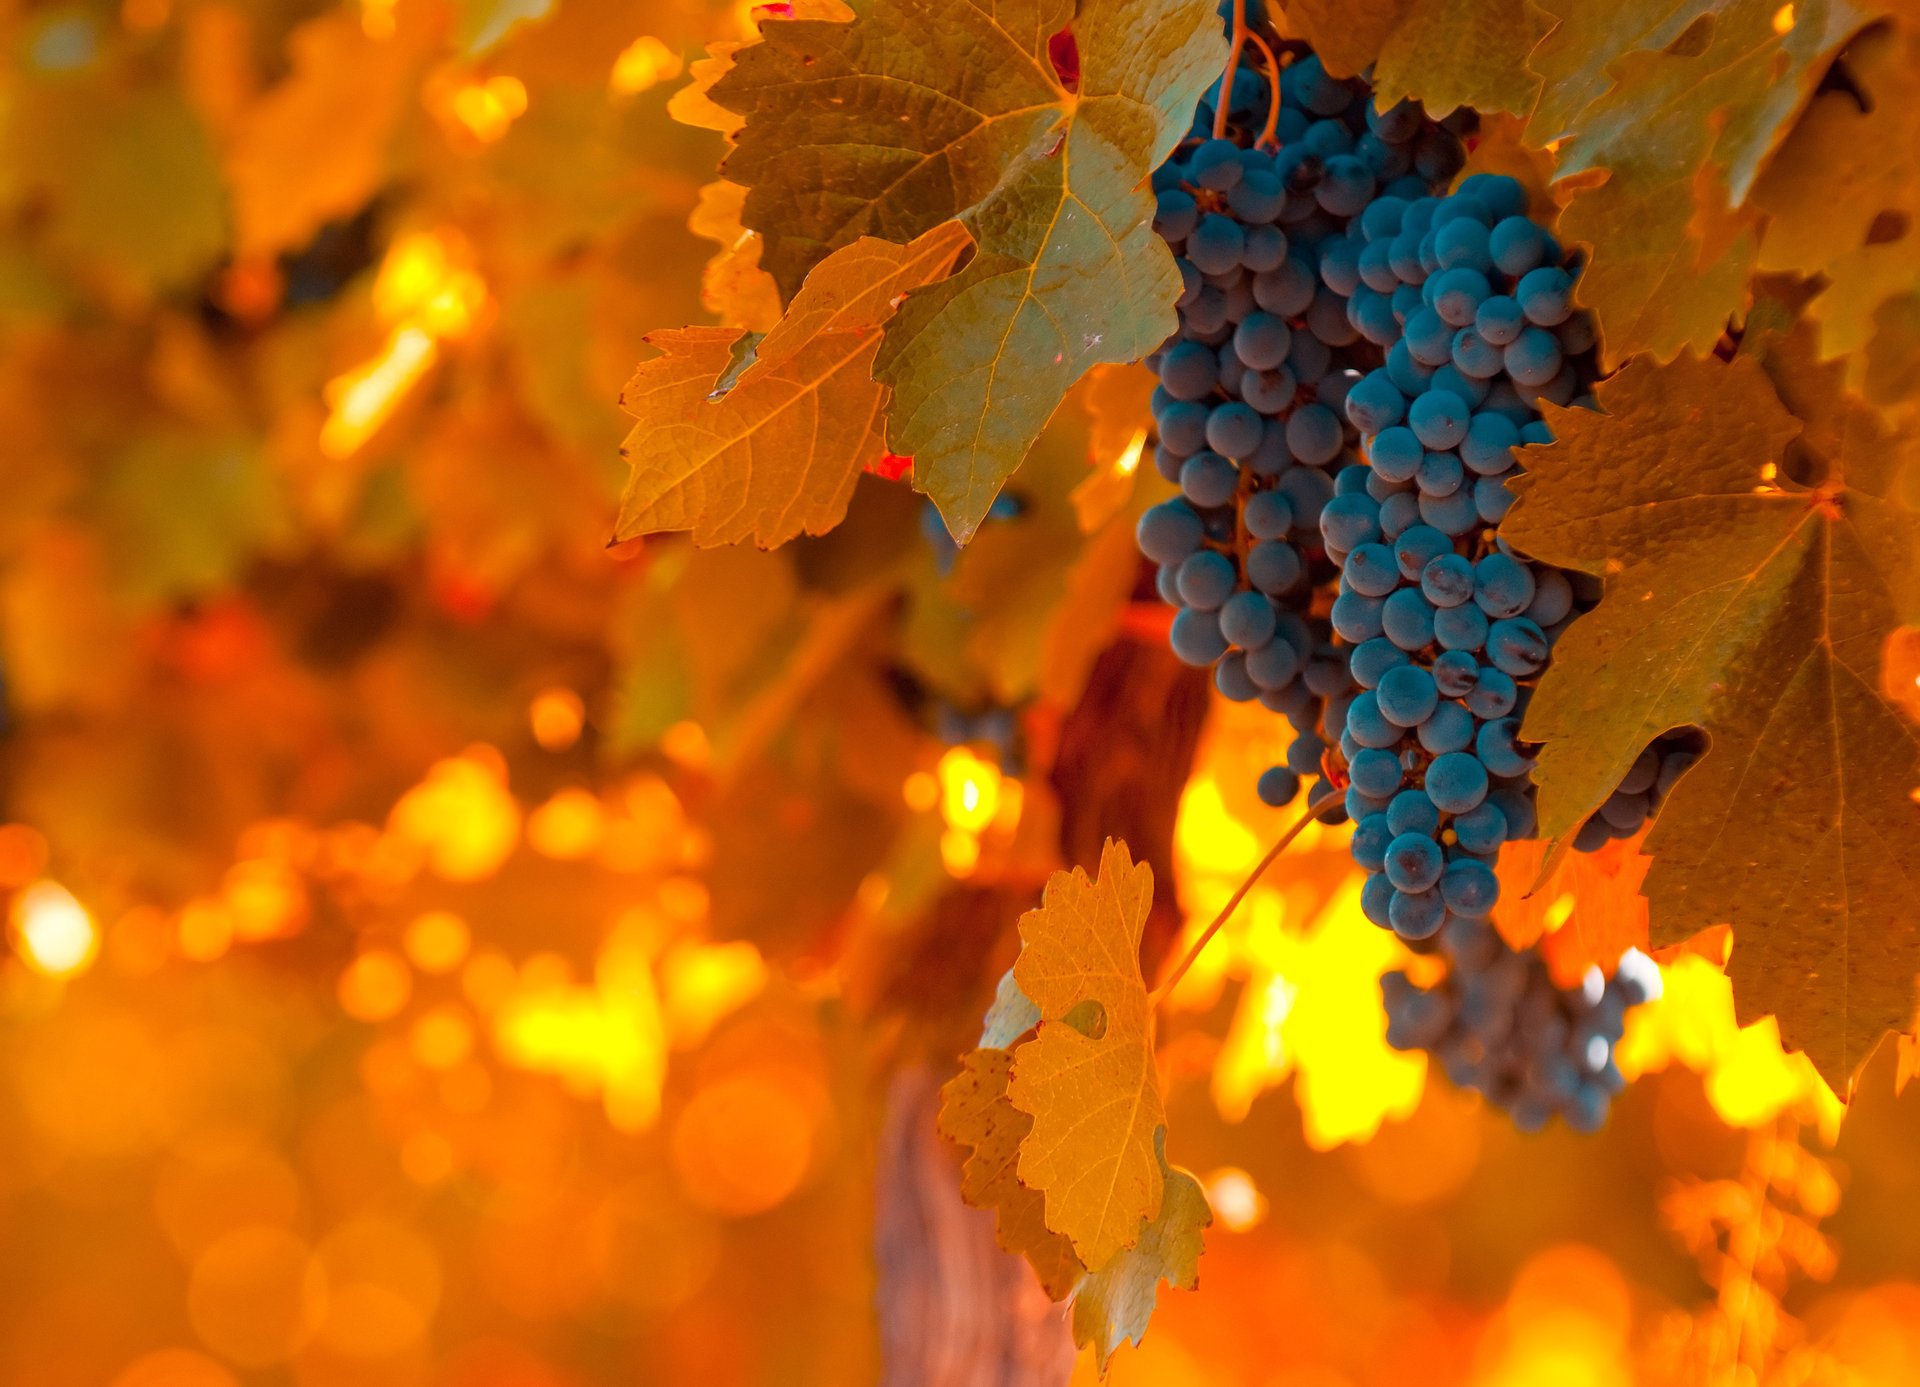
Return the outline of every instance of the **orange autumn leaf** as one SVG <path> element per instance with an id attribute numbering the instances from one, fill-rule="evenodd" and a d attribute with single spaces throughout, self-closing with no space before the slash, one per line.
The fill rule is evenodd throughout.
<path id="1" fill-rule="evenodd" d="M 1594 852 L 1565 853 L 1547 879 L 1535 886 L 1550 846 L 1539 839 L 1504 844 L 1495 869 L 1503 888 L 1492 918 L 1508 946 L 1523 950 L 1537 945 L 1558 985 L 1571 988 L 1595 964 L 1610 974 L 1627 948 L 1648 949 L 1648 904 L 1641 887 L 1653 861 L 1638 850 L 1643 833 L 1626 840 L 1611 840 Z"/>

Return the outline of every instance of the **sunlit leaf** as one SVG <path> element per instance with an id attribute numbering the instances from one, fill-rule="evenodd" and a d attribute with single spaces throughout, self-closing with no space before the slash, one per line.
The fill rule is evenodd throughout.
<path id="1" fill-rule="evenodd" d="M 962 227 L 948 223 L 905 248 L 869 237 L 844 248 L 818 268 L 782 320 L 754 349 L 753 360 L 730 390 L 713 398 L 742 333 L 730 328 L 687 328 L 654 333 L 648 340 L 664 354 L 640 365 L 623 395 L 623 406 L 638 420 L 624 446 L 633 468 L 616 527 L 617 540 L 662 530 L 691 529 L 697 545 L 719 545 L 750 538 L 765 548 L 778 545 L 803 532 L 819 533 L 839 523 L 862 467 L 886 451 L 879 423 L 887 392 L 870 377 L 881 329 L 902 293 L 943 273 L 968 240 Z"/>
<path id="2" fill-rule="evenodd" d="M 1016 981 L 1041 1012 L 1036 1036 L 1015 1049 L 1009 1095 L 1014 1106 L 1034 1118 L 1032 1130 L 1021 1146 L 1019 1180 L 1045 1195 L 1047 1226 L 1067 1236 L 1085 1265 L 1102 1269 L 1115 1254 L 1141 1240 L 1141 1223 L 1161 1212 L 1164 1175 L 1158 1150 L 1165 1119 L 1153 1054 L 1152 1012 L 1138 957 L 1141 933 L 1152 898 L 1152 869 L 1133 862 L 1125 845 L 1108 840 L 1096 880 L 1079 868 L 1050 877 L 1040 906 L 1020 919 L 1022 950 L 1015 966 Z"/>
<path id="3" fill-rule="evenodd" d="M 1519 502 L 1503 528 L 1513 544 L 1547 561 L 1607 576 L 1605 600 L 1564 635 L 1526 718 L 1525 736 L 1544 743 L 1537 769 L 1542 834 L 1562 837 L 1596 808 L 1654 736 L 1695 724 L 1712 738 L 1707 755 L 1675 785 L 1647 842 L 1653 941 L 1662 945 L 1723 921 L 1735 928 L 1734 973 L 1743 1010 L 1779 1013 L 1783 1035 L 1839 1086 L 1884 1030 L 1910 1021 L 1920 952 L 1920 840 L 1912 791 L 1920 782 L 1920 732 L 1881 691 L 1879 660 L 1888 633 L 1920 613 L 1920 518 L 1893 499 L 1898 459 L 1866 411 L 1841 399 L 1836 381 L 1795 350 L 1784 355 L 1779 370 L 1803 416 L 1796 418 L 1757 359 L 1631 365 L 1598 389 L 1604 412 L 1551 410 L 1558 444 L 1528 450 Z M 1790 468 L 1807 457 L 1826 472 L 1816 486 L 1791 481 Z"/>
<path id="4" fill-rule="evenodd" d="M 1074 1295 L 1073 1329 L 1076 1342 L 1093 1348 L 1103 1371 L 1122 1342 L 1140 1343 L 1157 1301 L 1160 1281 L 1188 1291 L 1198 1286 L 1197 1262 L 1203 1250 L 1203 1235 L 1213 1217 L 1200 1183 L 1187 1171 L 1167 1164 L 1162 1155 L 1160 1167 L 1166 1191 L 1158 1214 L 1146 1224 L 1137 1245 L 1117 1254 L 1110 1262 L 1089 1274 Z"/>
<path id="5" fill-rule="evenodd" d="M 1380 52 L 1373 76 L 1377 100 L 1387 104 L 1409 97 L 1420 100 L 1432 117 L 1443 117 L 1461 106 L 1484 112 L 1503 111 L 1525 116 L 1532 108 L 1541 83 L 1527 67 L 1528 54 L 1549 26 L 1549 19 L 1529 0 L 1412 0 Z"/>

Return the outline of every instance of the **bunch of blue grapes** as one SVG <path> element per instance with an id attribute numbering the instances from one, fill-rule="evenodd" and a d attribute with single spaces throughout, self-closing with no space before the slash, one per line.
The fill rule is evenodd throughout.
<path id="1" fill-rule="evenodd" d="M 1560 988 L 1537 952 L 1511 950 L 1486 921 L 1456 916 L 1442 928 L 1451 970 L 1438 987 L 1420 989 L 1400 970 L 1382 976 L 1382 989 L 1389 1018 L 1387 1041 L 1397 1049 L 1430 1051 L 1456 1086 L 1477 1090 L 1506 1110 L 1521 1130 L 1536 1131 L 1557 1114 L 1576 1132 L 1598 1131 L 1625 1081 L 1614 1057 L 1628 1009 L 1659 997 L 1662 983 L 1656 963 L 1637 949 L 1627 950 L 1610 978 L 1597 967 L 1590 968 L 1575 988 Z"/>
<path id="2" fill-rule="evenodd" d="M 1329 620 L 1348 659 L 1355 690 L 1327 708 L 1328 723 L 1342 727 L 1333 768 L 1345 783 L 1353 856 L 1368 873 L 1361 904 L 1372 921 L 1450 963 L 1444 983 L 1425 992 L 1397 974 L 1383 986 L 1394 1044 L 1433 1050 L 1457 1082 L 1482 1090 L 1530 1128 L 1557 1114 L 1581 1130 L 1599 1125 L 1621 1080 L 1610 1059 L 1626 1010 L 1657 991 L 1657 970 L 1633 954 L 1610 983 L 1598 970 L 1573 991 L 1557 988 L 1537 954 L 1507 949 L 1487 921 L 1500 893 L 1493 865 L 1502 844 L 1536 834 L 1531 748 L 1519 736 L 1530 698 L 1561 631 L 1600 595 L 1593 579 L 1529 560 L 1496 533 L 1511 504 L 1518 446 L 1552 441 L 1538 402 L 1592 406 L 1595 331 L 1571 301 L 1579 266 L 1527 212 L 1524 189 L 1510 177 L 1473 175 L 1448 197 L 1378 197 L 1319 261 L 1323 284 L 1347 297 L 1354 327 L 1385 352 L 1384 362 L 1346 392 L 1346 415 L 1362 436 L 1364 462 L 1344 469 L 1321 516 L 1322 543 L 1342 572 Z M 1583 851 L 1638 831 L 1701 747 L 1691 731 L 1667 735 L 1647 749 L 1575 839 Z"/>
<path id="3" fill-rule="evenodd" d="M 1322 257 L 1346 246 L 1354 220 L 1383 197 L 1404 202 L 1447 184 L 1463 163 L 1459 120 L 1437 125 L 1410 102 L 1377 112 L 1365 81 L 1334 79 L 1313 56 L 1280 44 L 1284 57 L 1272 141 L 1260 138 L 1275 96 L 1267 76 L 1247 68 L 1213 89 L 1198 108 L 1190 136 L 1155 174 L 1156 229 L 1175 253 L 1183 281 L 1177 333 L 1146 362 L 1160 377 L 1153 399 L 1156 466 L 1182 493 L 1145 513 L 1137 530 L 1141 550 L 1158 565 L 1157 590 L 1174 608 L 1171 648 L 1187 664 L 1212 668 L 1217 689 L 1230 700 L 1259 702 L 1288 718 L 1295 733 L 1284 764 L 1266 769 L 1257 783 L 1262 800 L 1279 807 L 1323 770 L 1326 704 L 1350 693 L 1350 674 L 1326 617 L 1338 571 L 1320 539 L 1320 521 L 1358 439 L 1344 412 L 1346 393 L 1380 354 L 1355 324 L 1350 299 L 1323 274 Z M 1213 134 L 1223 89 L 1230 104 L 1223 137 Z"/>

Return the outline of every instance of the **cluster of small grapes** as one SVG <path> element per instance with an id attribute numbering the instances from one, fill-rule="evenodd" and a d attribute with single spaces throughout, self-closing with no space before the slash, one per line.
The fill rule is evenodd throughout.
<path id="1" fill-rule="evenodd" d="M 1598 1131 L 1625 1082 L 1613 1055 L 1629 1009 L 1661 995 L 1659 967 L 1644 953 L 1631 948 L 1621 957 L 1611 978 L 1593 966 L 1574 989 L 1557 986 L 1538 952 L 1511 950 L 1486 921 L 1455 917 L 1444 926 L 1444 948 L 1453 966 L 1441 984 L 1429 990 L 1415 986 L 1403 971 L 1382 976 L 1390 1045 L 1403 1050 L 1422 1049 L 1433 1053 L 1455 1085 L 1479 1091 L 1506 1110 L 1521 1130 L 1536 1131 L 1558 1113 L 1576 1132 Z"/>
<path id="2" fill-rule="evenodd" d="M 1178 332 L 1146 361 L 1160 379 L 1151 404 L 1157 431 L 1156 466 L 1182 494 L 1147 511 L 1138 528 L 1139 547 L 1158 565 L 1158 592 L 1178 610 L 1171 628 L 1172 649 L 1186 664 L 1212 667 L 1217 688 L 1231 700 L 1257 700 L 1288 718 L 1296 734 L 1283 764 L 1264 771 L 1258 789 L 1266 803 L 1284 806 L 1323 765 L 1326 702 L 1351 692 L 1346 657 L 1334 645 L 1326 613 L 1337 572 L 1320 541 L 1320 521 L 1358 438 L 1343 416 L 1347 391 L 1379 354 L 1361 327 L 1352 300 L 1323 273 L 1322 256 L 1345 248 L 1353 220 L 1383 198 L 1404 203 L 1448 182 L 1463 162 L 1462 119 L 1436 125 L 1410 102 L 1378 113 L 1366 82 L 1334 79 L 1316 59 L 1280 48 L 1296 60 L 1281 68 L 1277 94 L 1264 74 L 1245 68 L 1215 87 L 1197 111 L 1190 137 L 1155 174 L 1156 230 L 1174 250 L 1183 280 Z M 1224 86 L 1229 110 L 1215 119 Z"/>
<path id="3" fill-rule="evenodd" d="M 1326 553 L 1342 567 L 1330 621 L 1348 655 L 1356 692 L 1327 710 L 1343 727 L 1336 766 L 1344 768 L 1354 857 L 1369 873 L 1361 904 L 1371 920 L 1451 965 L 1440 986 L 1422 991 L 1398 973 L 1383 982 L 1392 1044 L 1433 1050 L 1456 1082 L 1482 1090 L 1530 1129 L 1559 1114 L 1581 1131 L 1598 1127 L 1622 1081 L 1611 1057 L 1628 1008 L 1658 993 L 1658 970 L 1642 954 L 1629 953 L 1611 982 L 1596 968 L 1577 989 L 1559 989 L 1536 953 L 1510 950 L 1487 921 L 1500 892 L 1492 865 L 1503 842 L 1534 836 L 1533 756 L 1518 737 L 1533 687 L 1565 625 L 1600 596 L 1595 581 L 1520 556 L 1495 531 L 1513 501 L 1516 446 L 1552 441 L 1537 402 L 1586 405 L 1595 370 L 1593 323 L 1570 304 L 1577 265 L 1527 213 L 1525 192 L 1514 179 L 1478 174 L 1447 198 L 1377 198 L 1340 243 L 1323 248 L 1319 270 L 1387 358 L 1347 393 L 1346 414 L 1362 435 L 1365 464 L 1344 471 L 1320 521 Z M 1690 732 L 1651 745 L 1575 840 L 1584 851 L 1638 830 L 1701 747 Z"/>

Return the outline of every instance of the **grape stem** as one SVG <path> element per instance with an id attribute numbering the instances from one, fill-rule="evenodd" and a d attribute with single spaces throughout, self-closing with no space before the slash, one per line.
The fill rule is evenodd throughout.
<path id="1" fill-rule="evenodd" d="M 1310 809 L 1277 840 L 1238 887 L 1197 940 L 1190 947 L 1175 968 L 1153 991 L 1149 1002 L 1156 1007 L 1171 993 L 1241 902 L 1271 866 L 1311 822 L 1332 809 L 1340 808 L 1342 800 L 1330 791 L 1319 807 Z"/>
<path id="2" fill-rule="evenodd" d="M 1213 138 L 1224 138 L 1227 132 L 1232 101 L 1232 86 L 1236 76 L 1243 47 L 1250 42 L 1264 56 L 1271 79 L 1269 110 L 1258 144 L 1271 146 L 1275 143 L 1278 119 L 1283 105 L 1280 84 L 1281 67 L 1271 46 L 1248 25 L 1245 12 L 1246 0 L 1234 0 L 1229 54 L 1220 83 L 1213 125 Z"/>

